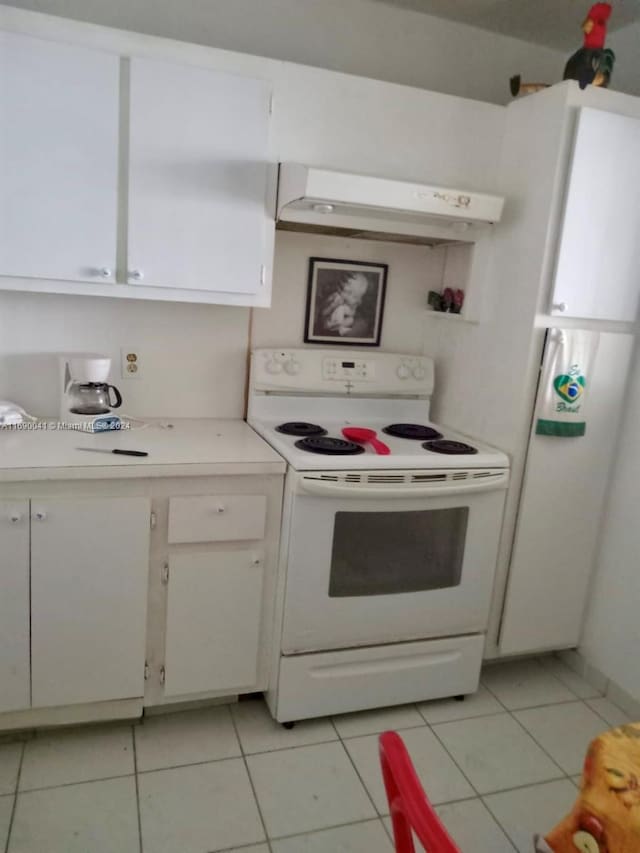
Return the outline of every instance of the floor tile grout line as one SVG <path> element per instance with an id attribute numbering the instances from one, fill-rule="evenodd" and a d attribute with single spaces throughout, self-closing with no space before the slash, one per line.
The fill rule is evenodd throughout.
<path id="1" fill-rule="evenodd" d="M 531 710 L 535 710 L 555 707 L 561 705 L 567 705 L 579 702 L 584 702 L 587 700 L 583 700 L 577 697 L 553 702 L 547 702 L 535 705 L 529 705 L 510 708 L 505 708 L 506 711 L 510 713 Z"/>
<path id="2" fill-rule="evenodd" d="M 533 657 L 526 657 L 522 659 L 522 662 L 535 662 L 539 668 L 572 694 L 577 699 L 581 699 L 569 685 L 567 684 L 549 668 L 542 664 L 539 660 L 539 656 L 535 656 Z M 551 704 L 563 704 L 566 702 L 575 700 L 563 700 L 560 702 Z M 543 706 L 530 706 L 533 707 L 545 707 Z M 496 662 L 496 666 L 501 665 Z M 488 686 L 482 682 L 485 687 Z M 523 709 L 514 709 L 517 710 L 525 710 Z M 586 678 L 581 680 L 586 681 Z M 576 673 L 579 678 L 580 676 Z"/>
<path id="3" fill-rule="evenodd" d="M 482 799 L 496 795 L 503 794 L 530 788 L 543 786 L 555 782 L 571 781 L 571 777 L 566 776 L 562 771 L 560 771 L 562 775 L 534 782 L 531 782 L 506 788 L 495 789 L 481 794 L 478 796 Z"/>
<path id="4" fill-rule="evenodd" d="M 375 816 L 382 817 L 375 803 L 374 799 L 356 765 L 346 745 L 341 738 L 339 742 L 349 762 L 353 768 L 355 773 L 367 796 L 374 810 Z"/>
<path id="5" fill-rule="evenodd" d="M 211 758 L 198 761 L 191 761 L 187 763 L 180 763 L 146 769 L 139 769 L 136 773 L 141 776 L 153 773 L 162 772 L 166 770 L 173 770 L 186 767 L 201 766 L 206 764 L 215 763 L 236 759 L 242 757 L 242 753 L 238 752 L 237 754 L 233 755 L 222 756 L 217 758 Z"/>
<path id="6" fill-rule="evenodd" d="M 79 781 L 66 782 L 38 787 L 25 789 L 20 789 L 16 792 L 24 796 L 48 790 L 54 790 L 58 788 L 64 788 L 95 783 L 115 780 L 119 779 L 130 778 L 136 775 L 134 771 L 128 773 L 96 778 L 77 780 Z"/>
<path id="7" fill-rule="evenodd" d="M 367 713 L 367 711 L 381 711 L 410 708 L 414 709 L 423 722 L 415 724 L 411 724 L 393 728 L 391 730 L 396 731 L 403 731 L 422 727 L 428 724 L 421 713 L 418 707 L 418 703 L 405 703 L 392 706 L 387 706 L 381 709 L 366 709 L 362 712 L 347 712 L 348 714 L 353 713 L 354 716 L 359 713 Z M 344 715 L 333 715 L 328 718 L 333 724 L 339 739 L 343 741 L 355 738 L 380 734 L 391 729 L 388 727 L 381 730 L 362 734 L 348 735 L 341 735 L 338 728 L 335 723 L 335 717 Z"/>
<path id="8" fill-rule="evenodd" d="M 570 779 L 573 774 L 569 774 L 550 753 L 538 740 L 515 715 L 515 713 L 511 712 L 509 713 L 515 721 L 520 727 L 534 742 L 561 772 L 565 777 Z M 526 709 L 517 709 L 520 710 L 528 710 Z M 569 704 L 567 703 L 559 703 L 562 704 Z M 582 704 L 586 704 L 583 701 Z"/>
<path id="9" fill-rule="evenodd" d="M 140 853 L 143 853 L 143 846 L 142 827 L 140 802 L 139 782 L 137 760 L 137 750 L 135 730 L 133 724 L 131 727 L 131 733 L 133 748 L 135 784 L 136 802 L 138 826 L 139 842 L 139 847 Z"/>
<path id="10" fill-rule="evenodd" d="M 335 743 L 341 738 L 337 737 L 328 740 L 312 741 L 308 743 L 291 745 L 291 746 L 278 747 L 273 749 L 246 752 L 242 747 L 242 754 L 244 754 L 248 757 L 255 755 L 273 754 L 273 753 L 291 749 L 301 749 L 308 746 Z M 224 760 L 222 759 L 213 759 L 216 760 Z"/>
<path id="11" fill-rule="evenodd" d="M 451 723 L 466 722 L 477 719 L 498 716 L 502 714 L 507 713 L 506 709 L 500 709 L 492 712 L 477 714 L 467 717 L 454 717 L 448 720 L 439 720 L 436 722 L 430 722 L 426 721 L 426 725 L 430 727 Z"/>
<path id="12" fill-rule="evenodd" d="M 14 796 L 9 822 L 6 841 L 4 849 L 5 853 L 9 853 L 11 839 L 18 802 L 19 790 L 19 785 L 23 766 L 26 743 L 23 743 L 20 755 L 13 796 Z"/>
<path id="13" fill-rule="evenodd" d="M 559 658 L 554 655 L 553 656 L 560 666 L 568 670 L 569 673 L 574 677 L 579 679 L 589 686 L 589 687 L 597 692 L 597 696 L 579 697 L 584 700 L 593 698 L 602 697 L 603 695 L 588 679 L 579 673 L 573 670 Z M 563 681 L 562 677 L 541 662 L 536 658 L 540 663 L 542 668 L 554 675 L 564 686 L 576 695 L 574 689 L 567 682 Z"/>
<path id="14" fill-rule="evenodd" d="M 354 821 L 349 821 L 318 828 L 290 834 L 274 836 L 271 840 L 275 842 L 306 836 L 346 827 L 357 826 L 369 823 L 383 823 L 383 816 L 376 814 L 375 816 Z M 224 851 L 219 851 L 219 853 L 224 853 Z"/>
<path id="15" fill-rule="evenodd" d="M 249 782 L 265 837 L 265 842 L 269 853 L 273 853 L 270 839 L 265 820 L 251 773 L 246 756 L 235 717 L 229 706 L 229 713 L 234 733 L 241 751 L 241 756 Z"/>
<path id="16" fill-rule="evenodd" d="M 512 846 L 514 853 L 518 853 L 518 849 L 502 824 L 484 802 L 483 798 L 481 795 L 476 798 L 469 800 L 453 801 L 449 803 L 440 804 L 435 807 L 436 812 L 440 807 L 449 806 L 453 806 L 459 803 L 470 802 L 474 802 L 477 800 L 487 811 L 490 817 L 493 821 L 508 843 Z"/>
<path id="17" fill-rule="evenodd" d="M 350 741 L 362 739 L 369 737 L 378 737 L 383 733 L 390 730 L 392 731 L 403 732 L 421 730 L 428 727 L 427 722 L 413 726 L 408 726 L 403 728 L 395 729 L 384 728 L 379 731 L 363 734 L 351 735 L 344 737 L 340 737 L 339 740 L 344 743 Z"/>
<path id="18" fill-rule="evenodd" d="M 489 694 L 500 706 L 502 708 L 506 711 L 508 711 L 508 709 L 505 705 L 494 692 L 491 688 L 482 681 L 482 669 L 479 682 L 479 686 L 486 690 Z"/>
<path id="19" fill-rule="evenodd" d="M 546 703 L 516 708 L 508 708 L 499 698 L 487 684 L 481 680 L 481 684 L 501 705 L 507 712 L 512 713 L 516 711 L 520 711 L 551 707 L 555 705 L 563 705 L 578 701 L 583 701 L 586 705 L 590 701 L 607 697 L 599 692 L 597 696 L 583 697 L 578 697 L 566 684 L 562 684 L 573 694 L 574 698 L 557 701 L 550 703 Z M 544 670 L 545 667 L 541 665 Z M 618 709 L 622 711 L 624 709 Z"/>
<path id="20" fill-rule="evenodd" d="M 614 726 L 599 712 L 590 706 L 589 703 L 590 700 L 584 700 L 584 702 L 590 710 L 600 718 L 605 724 L 611 728 L 617 728 L 620 726 Z M 618 725 L 624 725 L 628 724 L 631 720 L 628 720 Z M 625 712 L 613 703 L 611 703 L 623 713 Z M 605 697 L 598 697 L 601 698 L 607 698 Z M 627 717 L 630 715 L 626 715 Z"/>
<path id="21" fill-rule="evenodd" d="M 449 757 L 454 765 L 459 771 L 478 797 L 481 796 L 476 787 L 468 776 L 435 730 L 435 726 L 430 725 L 429 728 L 434 736 L 445 752 Z M 498 716 L 496 715 L 486 715 L 489 716 Z M 480 719 L 479 717 L 474 719 Z"/>
<path id="22" fill-rule="evenodd" d="M 519 850 L 516 841 L 502 824 L 496 815 L 488 804 L 483 801 L 485 807 L 491 815 L 493 819 L 497 822 L 500 827 L 510 843 L 511 843 L 517 852 Z"/>
<path id="23" fill-rule="evenodd" d="M 545 754 L 550 759 L 561 775 L 559 776 L 537 782 L 531 782 L 502 789 L 498 789 L 483 793 L 478 790 L 450 752 L 433 727 L 431 727 L 434 734 L 454 763 L 458 768 L 480 798 L 492 794 L 529 787 L 533 785 L 542 784 L 553 781 L 557 781 L 562 778 L 571 778 L 564 770 L 550 755 L 515 717 L 510 711 L 505 712 L 513 718 L 524 731 Z M 500 715 L 496 713 L 492 715 L 483 715 L 486 717 Z M 481 719 L 479 716 L 473 719 Z"/>

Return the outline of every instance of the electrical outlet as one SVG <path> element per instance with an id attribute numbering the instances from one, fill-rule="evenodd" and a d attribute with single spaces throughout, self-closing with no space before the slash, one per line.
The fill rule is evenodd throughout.
<path id="1" fill-rule="evenodd" d="M 142 363 L 139 350 L 133 347 L 123 347 L 121 350 L 121 373 L 123 379 L 137 379 L 141 378 L 142 368 Z"/>

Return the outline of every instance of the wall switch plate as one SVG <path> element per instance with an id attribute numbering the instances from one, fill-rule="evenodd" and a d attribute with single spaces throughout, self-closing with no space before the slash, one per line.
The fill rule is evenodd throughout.
<path id="1" fill-rule="evenodd" d="M 137 379 L 141 378 L 142 368 L 142 364 L 139 349 L 132 347 L 123 347 L 121 350 L 121 373 L 123 379 Z"/>

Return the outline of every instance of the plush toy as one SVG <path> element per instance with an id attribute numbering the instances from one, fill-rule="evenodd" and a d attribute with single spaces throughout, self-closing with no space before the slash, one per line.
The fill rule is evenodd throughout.
<path id="1" fill-rule="evenodd" d="M 595 739 L 591 744 L 585 762 L 580 794 L 571 813 L 544 838 L 535 840 L 538 853 L 639 853 L 640 843 L 640 724 L 628 724 L 609 731 Z"/>
<path id="2" fill-rule="evenodd" d="M 601 87 L 608 87 L 615 62 L 615 56 L 612 50 L 604 47 L 607 31 L 607 24 L 612 12 L 611 4 L 607 2 L 598 2 L 592 6 L 582 26 L 584 37 L 583 47 L 574 53 L 567 62 L 564 70 L 563 79 L 573 79 L 579 82 L 580 88 L 584 89 L 589 84 Z M 512 96 L 526 95 L 548 87 L 546 83 L 523 83 L 519 74 L 510 78 L 510 88 Z"/>

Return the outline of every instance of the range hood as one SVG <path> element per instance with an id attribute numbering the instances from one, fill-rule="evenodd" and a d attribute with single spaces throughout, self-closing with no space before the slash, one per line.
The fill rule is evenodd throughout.
<path id="1" fill-rule="evenodd" d="M 291 163 L 281 163 L 279 171 L 277 214 L 278 229 L 431 245 L 444 243 L 475 242 L 480 229 L 485 229 L 500 220 L 504 203 L 503 197 L 326 169 Z"/>

